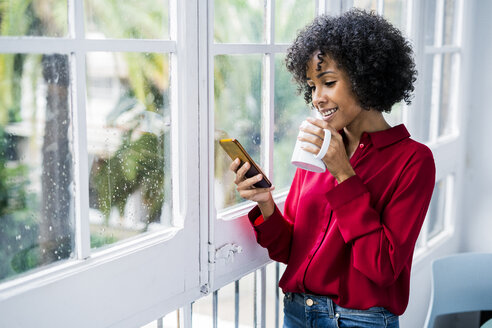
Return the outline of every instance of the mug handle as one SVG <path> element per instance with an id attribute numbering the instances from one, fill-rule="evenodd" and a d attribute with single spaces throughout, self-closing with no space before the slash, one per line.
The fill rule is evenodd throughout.
<path id="1" fill-rule="evenodd" d="M 315 157 L 317 159 L 321 159 L 325 156 L 329 146 L 331 138 L 331 133 L 328 129 L 324 129 L 324 138 L 322 146 L 319 152 Z"/>

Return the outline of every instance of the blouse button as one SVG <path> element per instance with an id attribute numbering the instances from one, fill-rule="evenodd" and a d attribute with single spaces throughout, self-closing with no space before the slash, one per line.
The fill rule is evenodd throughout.
<path id="1" fill-rule="evenodd" d="M 362 142 L 359 146 L 361 149 L 364 148 L 364 144 Z"/>

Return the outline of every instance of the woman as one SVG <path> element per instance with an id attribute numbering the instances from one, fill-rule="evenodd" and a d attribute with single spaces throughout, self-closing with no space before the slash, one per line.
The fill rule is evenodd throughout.
<path id="1" fill-rule="evenodd" d="M 404 312 L 408 303 L 410 274 L 414 247 L 430 201 L 435 181 L 435 166 L 431 151 L 425 146 L 409 138 L 409 134 L 403 125 L 392 127 L 385 121 L 382 112 L 389 112 L 393 104 L 403 100 L 409 103 L 416 74 L 411 48 L 399 31 L 378 15 L 352 10 L 338 17 L 320 16 L 300 32 L 287 54 L 286 63 L 305 98 L 322 115 L 322 119 L 307 118 L 315 127 L 300 127 L 307 133 L 299 139 L 311 144 L 304 149 L 314 154 L 318 153 L 323 141 L 324 129 L 329 129 L 332 135 L 328 150 L 323 160 L 327 168 L 326 173 L 315 173 L 297 169 L 282 215 L 272 200 L 271 189 L 259 189 L 252 186 L 261 176 L 245 179 L 248 163 L 240 168 L 237 160 L 231 164 L 231 170 L 236 172 L 237 189 L 242 197 L 259 203 L 249 214 L 259 244 L 267 248 L 271 259 L 288 264 L 279 284 L 284 292 L 284 327 L 399 327 L 398 316 Z"/>

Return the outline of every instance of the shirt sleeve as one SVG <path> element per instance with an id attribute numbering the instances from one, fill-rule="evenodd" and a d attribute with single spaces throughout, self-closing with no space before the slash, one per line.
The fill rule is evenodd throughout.
<path id="1" fill-rule="evenodd" d="M 370 202 L 371 195 L 368 189 L 361 179 L 356 175 L 346 180 L 327 193 L 328 201 L 338 221 L 339 230 L 345 242 L 352 244 L 353 267 L 380 286 L 389 286 L 395 282 L 405 266 L 412 262 L 407 260 L 412 254 L 430 202 L 435 182 L 435 166 L 432 154 L 429 149 L 424 155 L 411 160 L 403 170 L 398 180 L 396 188 L 390 200 L 381 213 L 372 208 Z"/>
<path id="2" fill-rule="evenodd" d="M 248 214 L 249 219 L 253 227 L 258 244 L 267 249 L 271 259 L 284 263 L 288 263 L 292 241 L 293 228 L 295 208 L 300 192 L 300 187 L 302 178 L 299 170 L 297 170 L 288 195 L 286 199 L 284 214 L 282 214 L 276 204 L 273 214 L 266 220 L 264 220 L 259 207 L 255 206 Z"/>

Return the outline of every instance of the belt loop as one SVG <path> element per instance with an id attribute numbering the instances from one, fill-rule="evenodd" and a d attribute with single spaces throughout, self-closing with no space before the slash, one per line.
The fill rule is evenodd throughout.
<path id="1" fill-rule="evenodd" d="M 334 304 L 330 297 L 326 297 L 327 302 L 327 306 L 329 314 L 330 319 L 333 319 L 335 314 L 334 308 Z"/>

